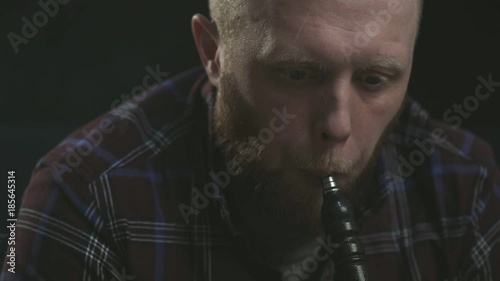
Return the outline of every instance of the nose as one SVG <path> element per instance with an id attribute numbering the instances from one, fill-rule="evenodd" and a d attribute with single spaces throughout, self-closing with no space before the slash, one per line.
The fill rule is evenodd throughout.
<path id="1" fill-rule="evenodd" d="M 339 109 L 328 112 L 322 119 L 318 124 L 317 128 L 315 133 L 320 142 L 333 144 L 346 142 L 351 134 L 351 122 L 349 110 L 346 108 L 339 108 Z"/>
<path id="2" fill-rule="evenodd" d="M 318 111 L 318 118 L 315 126 L 314 133 L 316 141 L 324 145 L 330 145 L 341 144 L 347 141 L 350 136 L 352 131 L 351 114 L 349 98 L 350 99 L 348 87 L 336 87 L 324 96 L 320 104 L 318 106 L 322 109 Z"/>

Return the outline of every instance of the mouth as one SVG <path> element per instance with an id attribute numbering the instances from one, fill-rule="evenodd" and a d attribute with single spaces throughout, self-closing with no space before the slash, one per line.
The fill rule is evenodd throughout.
<path id="1" fill-rule="evenodd" d="M 302 169 L 302 171 L 308 174 L 318 177 L 323 178 L 328 176 L 332 176 L 335 178 L 345 177 L 345 174 L 335 172 L 320 170 L 308 170 Z"/>
<path id="2" fill-rule="evenodd" d="M 342 173 L 333 172 L 329 172 L 317 170 L 309 170 L 301 169 L 301 171 L 309 182 L 322 188 L 323 188 L 323 179 L 328 176 L 332 176 L 338 184 L 342 184 L 343 185 L 345 184 L 347 179 L 347 175 Z"/>

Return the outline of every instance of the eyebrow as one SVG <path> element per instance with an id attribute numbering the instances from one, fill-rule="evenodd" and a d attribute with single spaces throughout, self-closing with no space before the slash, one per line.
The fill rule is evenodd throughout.
<path id="1" fill-rule="evenodd" d="M 278 51 L 276 48 L 271 51 L 266 53 L 260 53 L 257 57 L 258 61 L 259 61 L 266 65 L 272 65 L 282 63 L 293 63 L 313 65 L 321 69 L 331 69 L 325 62 L 303 52 L 304 51 L 293 49 L 286 49 L 282 51 Z M 357 71 L 380 69 L 394 70 L 397 74 L 401 74 L 406 70 L 406 65 L 400 61 L 396 56 L 379 56 L 367 63 L 361 63 L 353 65 Z"/>
<path id="2" fill-rule="evenodd" d="M 399 73 L 403 73 L 405 71 L 406 67 L 397 57 L 391 56 L 385 56 L 383 57 L 379 57 L 367 63 L 363 64 L 359 67 L 359 71 L 360 70 L 383 69 L 394 70 Z"/>
<path id="3" fill-rule="evenodd" d="M 326 65 L 320 60 L 316 58 L 301 51 L 293 49 L 287 49 L 283 51 L 274 50 L 270 52 L 266 53 L 262 53 L 257 56 L 257 59 L 261 62 L 267 65 L 271 65 L 281 63 L 291 63 L 306 64 L 310 64 L 315 65 L 322 68 L 326 68 Z"/>

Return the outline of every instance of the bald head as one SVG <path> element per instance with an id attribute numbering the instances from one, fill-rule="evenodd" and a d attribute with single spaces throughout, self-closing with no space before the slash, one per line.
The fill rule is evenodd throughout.
<path id="1" fill-rule="evenodd" d="M 273 2 L 279 2 L 283 0 L 209 0 L 209 8 L 211 17 L 217 24 L 221 42 L 231 41 L 241 28 L 248 27 L 249 24 L 257 22 L 263 23 L 271 19 L 276 13 L 276 7 L 289 3 L 293 4 L 295 1 L 286 0 L 278 5 L 273 5 Z M 423 8 L 424 0 L 407 0 L 410 2 L 414 1 L 414 7 L 417 16 L 415 37 L 417 35 Z M 344 6 L 369 4 L 380 0 L 334 0 L 330 3 L 337 3 Z M 398 0 L 387 0 L 387 1 L 400 4 Z M 306 5 L 314 5 L 313 1 L 307 1 Z"/>

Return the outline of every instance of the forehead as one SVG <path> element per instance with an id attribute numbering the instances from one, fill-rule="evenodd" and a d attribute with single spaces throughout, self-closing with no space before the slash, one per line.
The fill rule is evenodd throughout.
<path id="1" fill-rule="evenodd" d="M 374 55 L 388 51 L 388 55 L 398 55 L 394 53 L 390 54 L 391 50 L 400 54 L 413 49 L 418 13 L 416 0 L 317 0 L 301 1 L 279 0 L 257 0 L 252 3 L 253 8 L 249 12 L 254 23 L 257 23 L 258 28 L 249 28 L 248 33 L 254 32 L 257 40 L 253 40 L 259 56 L 270 55 L 282 48 L 309 49 L 319 54 L 326 53 L 336 54 L 342 53 L 343 49 L 357 50 L 364 51 L 359 55 Z"/>
<path id="2" fill-rule="evenodd" d="M 239 4 L 235 6 L 236 10 L 250 16 L 254 20 L 282 20 L 288 18 L 293 21 L 307 14 L 322 18 L 325 20 L 346 20 L 361 24 L 365 23 L 377 15 L 387 11 L 391 14 L 393 23 L 406 23 L 413 19 L 417 20 L 419 3 L 422 0 L 306 0 L 236 0 Z"/>

